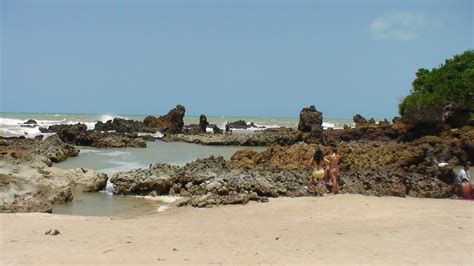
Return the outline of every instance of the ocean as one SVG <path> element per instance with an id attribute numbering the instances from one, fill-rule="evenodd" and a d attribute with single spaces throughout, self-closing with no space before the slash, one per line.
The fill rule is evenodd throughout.
<path id="1" fill-rule="evenodd" d="M 21 136 L 32 137 L 41 133 L 38 126 L 33 128 L 21 126 L 27 119 L 34 119 L 40 127 L 46 127 L 57 124 L 72 124 L 81 123 L 86 124 L 89 129 L 93 129 L 96 122 L 99 121 L 105 122 L 116 117 L 121 118 L 143 121 L 146 115 L 122 115 L 100 114 L 60 114 L 24 113 L 0 113 L 0 136 Z M 262 128 L 256 129 L 249 129 L 246 131 L 261 130 L 266 128 L 287 127 L 297 127 L 298 121 L 297 117 L 286 118 L 262 117 L 249 117 L 227 116 L 207 116 L 208 120 L 211 124 L 215 124 L 223 129 L 228 121 L 231 122 L 239 120 L 243 120 L 248 123 L 252 122 Z M 323 128 L 342 128 L 345 124 L 349 126 L 353 126 L 352 119 L 338 118 L 325 118 L 323 124 Z M 185 124 L 199 124 L 199 116 L 185 116 L 184 120 Z"/>

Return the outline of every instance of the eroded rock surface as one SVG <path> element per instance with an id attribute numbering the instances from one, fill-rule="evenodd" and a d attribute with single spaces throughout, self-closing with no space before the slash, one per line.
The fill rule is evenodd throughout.
<path id="1" fill-rule="evenodd" d="M 83 168 L 69 170 L 65 170 L 49 166 L 47 158 L 22 150 L 0 147 L 0 212 L 51 212 L 53 203 L 66 202 L 72 200 L 74 193 L 98 191 L 106 187 L 107 180 L 107 175 Z"/>
<path id="2" fill-rule="evenodd" d="M 181 133 L 183 129 L 184 125 L 183 119 L 186 111 L 185 107 L 181 105 L 177 105 L 176 107 L 169 111 L 166 115 L 158 117 L 150 116 L 146 117 L 143 122 L 145 127 L 150 128 L 156 129 L 165 134 L 174 134 Z"/>

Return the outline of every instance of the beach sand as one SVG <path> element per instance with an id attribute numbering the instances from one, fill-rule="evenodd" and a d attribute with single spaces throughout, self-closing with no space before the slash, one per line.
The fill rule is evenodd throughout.
<path id="1" fill-rule="evenodd" d="M 247 205 L 228 206 L 206 209 L 184 207 L 146 216 L 132 217 L 85 217 L 44 214 L 0 214 L 1 230 L 0 264 L 144 264 L 253 264 L 378 264 L 404 265 L 413 264 L 474 265 L 474 205 L 473 201 L 385 197 L 369 197 L 358 195 L 339 195 L 335 196 L 271 199 L 269 203 L 251 203 Z M 45 235 L 45 231 L 52 228 L 60 230 L 61 234 L 55 236 Z"/>

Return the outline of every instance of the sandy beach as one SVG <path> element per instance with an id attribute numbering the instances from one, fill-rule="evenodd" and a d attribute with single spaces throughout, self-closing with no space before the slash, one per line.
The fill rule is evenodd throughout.
<path id="1" fill-rule="evenodd" d="M 146 216 L 132 217 L 90 217 L 66 216 L 36 213 L 26 214 L 1 214 L 1 244 L 0 261 L 2 265 L 21 264 L 220 264 L 360 264 L 379 265 L 383 264 L 398 265 L 421 264 L 456 265 L 473 265 L 474 261 L 474 206 L 472 201 L 386 197 L 369 197 L 358 195 L 340 195 L 318 198 L 312 197 L 271 199 L 269 203 L 258 203 L 203 209 L 184 207 Z M 57 229 L 62 233 L 55 236 L 45 235 L 47 229 Z"/>

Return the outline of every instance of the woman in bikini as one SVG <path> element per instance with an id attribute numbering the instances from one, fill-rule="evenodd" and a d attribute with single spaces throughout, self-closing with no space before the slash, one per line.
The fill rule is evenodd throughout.
<path id="1" fill-rule="evenodd" d="M 324 158 L 322 151 L 318 148 L 315 152 L 308 165 L 308 166 L 312 171 L 311 175 L 308 180 L 307 184 L 308 185 L 304 188 L 308 190 L 311 185 L 316 185 L 320 182 L 324 182 L 323 181 L 326 176 L 326 172 L 327 168 L 330 163 L 330 161 Z"/>

